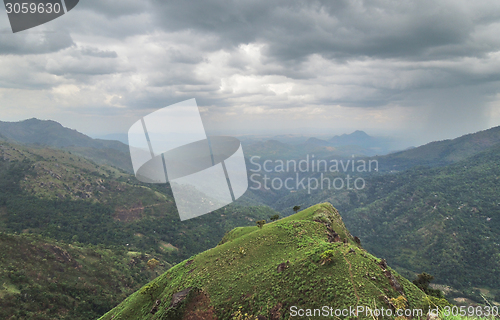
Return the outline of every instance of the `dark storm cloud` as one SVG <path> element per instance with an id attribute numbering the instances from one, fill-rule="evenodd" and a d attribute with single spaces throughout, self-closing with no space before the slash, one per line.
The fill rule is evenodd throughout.
<path id="1" fill-rule="evenodd" d="M 354 0 L 331 1 L 321 0 L 232 1 L 212 0 L 174 1 L 148 0 L 81 1 L 75 9 L 62 17 L 30 31 L 14 34 L 0 31 L 0 87 L 47 91 L 38 93 L 58 102 L 51 105 L 55 114 L 72 106 L 65 114 L 78 116 L 78 109 L 91 108 L 93 114 L 126 114 L 130 117 L 194 97 L 202 107 L 216 109 L 221 116 L 226 113 L 254 121 L 242 121 L 240 125 L 258 129 L 272 121 L 293 124 L 296 119 L 312 119 L 309 126 L 318 127 L 319 120 L 329 117 L 333 110 L 347 112 L 340 122 L 361 119 L 355 130 L 371 124 L 376 116 L 385 121 L 380 127 L 401 123 L 401 127 L 414 126 L 420 121 L 427 132 L 437 126 L 448 132 L 461 128 L 483 127 L 492 101 L 498 100 L 500 71 L 500 1 L 422 0 L 415 1 L 377 0 L 370 1 Z M 7 28 L 7 15 L 0 17 L 0 28 Z M 20 91 L 17 97 L 21 102 L 27 95 Z M 338 125 L 324 119 L 325 127 Z M 401 115 L 393 118 L 390 108 Z M 405 119 L 409 109 L 417 111 Z"/>
<path id="2" fill-rule="evenodd" d="M 488 24 L 500 17 L 499 5 L 493 2 L 487 7 L 472 10 L 460 2 L 410 1 L 272 1 L 235 2 L 198 0 L 200 1 L 178 1 L 166 2 L 154 1 L 156 23 L 167 30 L 193 29 L 203 33 L 219 35 L 219 45 L 228 47 L 251 42 L 262 42 L 267 44 L 267 56 L 279 60 L 302 59 L 312 54 L 320 54 L 329 58 L 345 59 L 364 56 L 379 58 L 428 59 L 462 56 L 477 56 L 498 48 L 498 43 L 486 43 L 482 46 L 471 42 L 477 24 Z"/>

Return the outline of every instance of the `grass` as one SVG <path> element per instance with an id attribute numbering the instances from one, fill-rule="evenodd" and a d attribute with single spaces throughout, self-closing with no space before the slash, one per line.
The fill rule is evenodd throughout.
<path id="1" fill-rule="evenodd" d="M 379 264 L 380 260 L 372 256 L 352 241 L 337 212 L 330 204 L 319 204 L 286 218 L 265 225 L 261 228 L 255 227 L 237 228 L 227 234 L 218 246 L 178 264 L 137 292 L 101 318 L 101 320 L 174 319 L 183 313 L 179 309 L 169 307 L 173 294 L 191 286 L 210 298 L 210 307 L 218 319 L 233 319 L 246 314 L 249 320 L 259 316 L 268 317 L 273 311 L 285 315 L 291 306 L 319 308 L 325 305 L 338 308 L 360 305 L 386 307 L 384 297 L 395 299 L 402 295 L 391 287 L 389 280 Z M 425 308 L 429 306 L 425 294 L 408 281 L 388 268 L 403 288 L 409 308 Z M 318 218 L 327 219 L 335 231 L 348 239 L 348 243 L 328 243 L 326 234 L 327 228 L 323 223 L 315 222 Z M 328 263 L 322 263 L 321 254 L 329 250 L 333 252 Z M 161 301 L 159 310 L 153 315 L 150 311 L 157 299 Z M 277 266 L 284 262 L 287 268 L 282 272 L 277 272 Z"/>

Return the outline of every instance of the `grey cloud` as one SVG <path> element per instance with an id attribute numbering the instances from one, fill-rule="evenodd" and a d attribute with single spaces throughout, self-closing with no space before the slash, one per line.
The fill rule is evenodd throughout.
<path id="1" fill-rule="evenodd" d="M 116 52 L 114 51 L 99 50 L 98 48 L 88 47 L 84 47 L 79 50 L 81 51 L 82 55 L 86 55 L 95 57 L 104 58 L 117 58 L 118 56 Z"/>
<path id="2" fill-rule="evenodd" d="M 7 54 L 19 55 L 38 54 L 53 53 L 75 45 L 69 32 L 61 30 L 62 31 L 47 31 L 43 29 L 39 31 L 38 30 L 26 31 L 22 33 L 13 34 L 9 29 L 10 32 L 0 32 L 0 55 L 9 55 Z"/>
<path id="3" fill-rule="evenodd" d="M 83 1 L 67 15 L 37 29 L 16 35 L 6 32 L 0 34 L 0 54 L 10 59 L 19 55 L 31 55 L 23 60 L 9 60 L 19 71 L 12 67 L 1 71 L 1 87 L 44 88 L 66 84 L 89 87 L 92 114 L 122 112 L 135 115 L 195 97 L 200 106 L 223 113 L 252 112 L 263 121 L 284 120 L 273 114 L 273 109 L 290 110 L 303 107 L 328 108 L 336 106 L 378 109 L 393 105 L 421 110 L 428 113 L 420 119 L 428 131 L 445 119 L 447 113 L 454 113 L 453 121 L 440 127 L 449 132 L 465 125 L 468 120 L 478 124 L 485 122 L 485 116 L 466 116 L 472 105 L 482 115 L 489 101 L 497 92 L 500 79 L 500 59 L 495 55 L 500 49 L 499 31 L 500 3 L 496 1 L 469 2 L 452 0 L 384 1 L 311 1 L 279 0 L 272 2 L 261 0 L 247 1 L 197 0 L 192 1 L 128 0 L 105 0 L 101 1 Z M 292 85 L 289 92 L 273 91 L 270 85 Z M 244 51 L 246 46 L 256 46 L 258 53 Z M 49 28 L 58 32 L 48 33 Z"/>
<path id="4" fill-rule="evenodd" d="M 45 69 L 48 73 L 56 75 L 69 77 L 83 75 L 91 75 L 91 76 L 117 73 L 122 70 L 117 60 L 109 57 L 109 54 L 104 53 L 105 57 L 98 55 L 94 55 L 86 53 L 85 50 L 69 50 L 64 54 L 49 58 L 46 63 Z"/>
<path id="5" fill-rule="evenodd" d="M 92 11 L 99 14 L 104 15 L 109 18 L 113 19 L 118 17 L 125 16 L 136 15 L 144 12 L 150 8 L 149 1 L 123 0 L 112 0 L 102 1 L 99 0 L 95 1 L 80 1 L 80 2 L 77 8 L 80 10 L 85 10 Z"/>

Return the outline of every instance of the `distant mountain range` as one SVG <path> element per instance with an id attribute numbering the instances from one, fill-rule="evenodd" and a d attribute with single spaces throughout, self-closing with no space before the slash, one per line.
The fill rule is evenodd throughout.
<path id="1" fill-rule="evenodd" d="M 278 158 L 285 159 L 305 157 L 308 154 L 313 154 L 318 157 L 329 157 L 334 156 L 338 157 L 365 156 L 383 155 L 393 151 L 391 148 L 392 143 L 390 139 L 373 137 L 359 130 L 349 134 L 344 134 L 340 136 L 335 136 L 327 140 L 314 137 L 306 138 L 302 136 L 293 138 L 287 135 L 277 136 L 271 139 L 266 139 L 258 141 L 254 139 L 245 141 L 244 146 L 245 154 L 248 156 L 258 155 L 264 158 Z"/>

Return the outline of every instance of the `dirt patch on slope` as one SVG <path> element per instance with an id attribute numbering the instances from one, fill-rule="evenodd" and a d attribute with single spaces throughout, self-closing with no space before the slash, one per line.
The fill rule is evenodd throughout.
<path id="1" fill-rule="evenodd" d="M 131 222 L 139 220 L 142 218 L 144 211 L 144 207 L 140 201 L 139 203 L 135 204 L 130 207 L 124 208 L 125 207 L 117 208 L 116 207 L 115 212 L 113 216 L 114 219 L 121 222 Z"/>
<path id="2" fill-rule="evenodd" d="M 215 313 L 215 311 L 211 305 L 210 307 L 210 300 L 207 295 L 203 292 L 197 292 L 195 296 L 191 299 L 187 305 L 184 313 L 183 320 L 217 320 Z"/>

